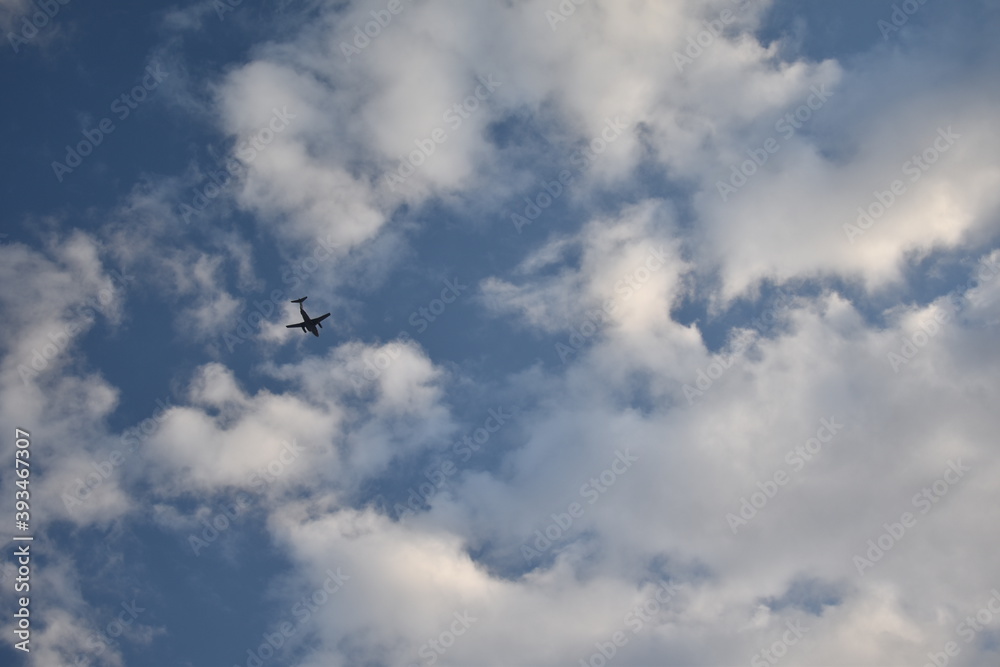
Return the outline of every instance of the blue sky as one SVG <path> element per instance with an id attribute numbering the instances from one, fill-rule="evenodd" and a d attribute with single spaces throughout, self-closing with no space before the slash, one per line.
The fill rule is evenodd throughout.
<path id="1" fill-rule="evenodd" d="M 654 2 L 519 0 L 497 3 L 433 0 L 50 4 L 0 0 L 4 88 L 0 328 L 2 423 L 31 431 L 31 653 L 16 649 L 12 615 L 3 622 L 2 664 L 51 666 L 624 665 L 777 665 L 996 664 L 1000 647 L 997 420 L 1000 305 L 998 1 L 796 2 L 789 0 Z M 311 316 L 331 312 L 319 339 L 292 329 L 301 295 Z M 16 610 L 14 541 L 0 571 L 4 609 Z M 4 512 L 14 514 L 14 464 L 1 470 Z"/>

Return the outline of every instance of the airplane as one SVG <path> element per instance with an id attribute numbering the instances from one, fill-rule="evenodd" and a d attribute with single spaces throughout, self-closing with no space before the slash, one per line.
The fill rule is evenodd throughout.
<path id="1" fill-rule="evenodd" d="M 301 297 L 303 298 L 293 300 L 290 302 L 299 304 L 303 321 L 299 323 L 286 325 L 286 328 L 301 328 L 304 333 L 308 331 L 318 338 L 319 334 L 317 327 L 322 328 L 321 321 L 329 317 L 332 313 L 327 313 L 314 319 L 309 317 L 302 304 L 308 297 Z"/>

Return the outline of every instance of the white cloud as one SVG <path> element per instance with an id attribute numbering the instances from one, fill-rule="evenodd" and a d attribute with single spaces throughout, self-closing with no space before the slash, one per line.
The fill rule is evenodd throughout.
<path id="1" fill-rule="evenodd" d="M 403 524 L 341 505 L 338 494 L 271 506 L 270 527 L 300 565 L 298 577 L 315 582 L 336 562 L 353 578 L 323 610 L 312 664 L 347 664 L 360 655 L 392 662 L 421 660 L 420 647 L 466 608 L 480 620 L 439 659 L 448 665 L 491 661 L 573 664 L 621 627 L 646 582 L 658 577 L 681 581 L 686 594 L 622 647 L 621 665 L 671 658 L 689 664 L 746 663 L 796 621 L 810 628 L 791 659 L 805 664 L 815 655 L 846 664 L 912 663 L 950 635 L 949 623 L 931 624 L 919 609 L 975 606 L 987 586 L 992 539 L 977 527 L 990 512 L 997 469 L 989 455 L 996 359 L 978 322 L 995 322 L 989 284 L 972 291 L 962 311 L 897 371 L 888 355 L 942 304 L 891 316 L 884 330 L 874 329 L 845 298 L 828 292 L 790 304 L 787 329 L 760 336 L 690 405 L 683 387 L 730 351 L 708 352 L 695 329 L 673 322 L 669 313 L 690 290 L 688 279 L 722 278 L 714 306 L 755 289 L 760 282 L 838 276 L 879 289 L 899 280 L 905 255 L 981 242 L 995 205 L 989 134 L 982 130 L 990 95 L 977 74 L 951 87 L 947 106 L 928 92 L 857 111 L 860 96 L 914 70 L 888 52 L 873 50 L 865 64 L 777 60 L 781 45 L 759 45 L 751 37 L 765 7 L 742 13 L 734 40 L 719 39 L 683 73 L 663 64 L 728 3 L 659 9 L 658 21 L 641 5 L 590 2 L 551 31 L 544 2 L 478 9 L 452 2 L 410 6 L 349 63 L 334 51 L 370 7 L 358 4 L 337 24 L 318 20 L 301 38 L 263 49 L 219 89 L 225 127 L 242 139 L 259 127 L 277 102 L 302 114 L 257 157 L 241 202 L 272 220 L 295 217 L 290 236 L 344 223 L 349 244 L 373 237 L 401 198 L 412 204 L 489 184 L 508 193 L 517 176 L 497 177 L 499 154 L 485 138 L 488 124 L 524 109 L 555 128 L 553 145 L 567 150 L 598 135 L 607 118 L 627 112 L 630 129 L 583 172 L 571 199 L 592 204 L 600 190 L 619 187 L 643 159 L 695 189 L 693 231 L 684 231 L 671 207 L 654 199 L 585 220 L 578 232 L 561 233 L 527 255 L 517 270 L 481 282 L 485 304 L 540 333 L 583 337 L 564 367 L 522 375 L 518 389 L 529 405 L 523 444 L 498 455 L 495 470 L 460 470 L 453 486 L 431 498 L 429 509 Z M 345 438 L 348 469 L 375 475 L 401 450 L 450 431 L 434 365 L 408 347 L 372 386 L 370 411 Z M 912 151 L 923 151 L 948 124 L 976 140 L 956 143 L 875 226 L 851 245 L 842 226 L 873 190 L 891 183 Z M 504 85 L 411 176 L 405 196 L 387 191 L 382 176 L 439 123 L 444 109 L 466 96 L 476 74 L 495 72 Z M 913 503 L 912 497 L 960 458 L 974 469 L 880 561 L 861 577 L 852 558 Z M 321 406 L 348 393 L 344 359 L 374 360 L 375 349 L 351 344 L 332 354 L 333 368 L 276 368 Z M 715 181 L 771 136 L 781 147 L 749 182 L 723 203 Z M 787 484 L 734 535 L 726 518 L 779 470 L 789 475 Z M 577 501 L 585 510 L 535 564 L 519 550 Z M 824 582 L 837 593 L 820 617 L 807 611 L 818 599 L 776 604 L 801 579 Z M 274 398 L 219 389 L 228 399 L 218 406 L 248 420 Z M 789 455 L 816 435 L 824 419 L 845 424 L 833 440 L 810 460 Z M 809 125 L 785 137 L 776 122 L 828 89 Z M 640 460 L 587 501 L 620 450 Z M 616 309 L 582 336 L 586 313 L 611 299 Z M 435 410 L 441 414 L 423 424 L 406 417 Z M 970 566 L 959 573 L 950 566 L 958 552 Z M 653 247 L 658 266 L 644 266 Z"/>
<path id="2" fill-rule="evenodd" d="M 92 236 L 76 231 L 62 237 L 52 236 L 41 253 L 22 244 L 0 245 L 2 280 L 8 288 L 1 297 L 0 344 L 5 352 L 0 380 L 4 418 L 29 432 L 37 442 L 50 444 L 36 448 L 33 460 L 46 468 L 47 474 L 36 481 L 35 510 L 53 517 L 69 517 L 68 509 L 61 495 L 74 486 L 76 477 L 92 472 L 88 464 L 104 448 L 101 439 L 105 432 L 102 423 L 118 404 L 120 392 L 94 371 L 80 349 L 80 339 L 98 323 L 115 329 L 123 319 L 122 298 L 133 282 L 132 274 L 108 271 L 101 258 L 101 248 Z M 99 499 L 73 518 L 83 522 L 113 520 L 128 508 L 114 481 L 102 488 Z"/>
<path id="3" fill-rule="evenodd" d="M 997 354 L 982 348 L 975 370 L 938 352 L 963 349 L 952 337 L 974 335 L 976 319 L 992 316 L 973 312 L 942 330 L 899 375 L 886 358 L 909 330 L 909 319 L 881 333 L 870 329 L 847 302 L 833 295 L 794 306 L 788 333 L 756 342 L 756 351 L 719 379 L 694 407 L 686 407 L 678 385 L 692 364 L 674 360 L 671 394 L 652 397 L 657 407 L 646 415 L 618 407 L 621 393 L 630 391 L 629 373 L 648 369 L 662 342 L 644 340 L 644 355 L 619 357 L 620 373 L 611 375 L 598 363 L 617 342 L 611 337 L 595 342 L 563 377 L 521 388 L 535 407 L 525 415 L 527 442 L 505 454 L 501 473 L 461 472 L 458 484 L 434 497 L 431 510 L 398 525 L 372 513 L 319 504 L 307 510 L 291 504 L 272 515 L 272 527 L 303 563 L 303 577 L 316 579 L 334 561 L 352 574 L 351 587 L 322 613 L 338 620 L 349 606 L 353 625 L 323 632 L 313 662 L 345 663 L 343 637 L 362 633 L 368 639 L 353 649 L 391 661 L 412 660 L 425 641 L 446 630 L 450 613 L 467 609 L 481 621 L 441 659 L 446 664 L 484 663 L 498 656 L 510 663 L 565 664 L 587 656 L 625 623 L 626 614 L 643 599 L 641 582 L 666 577 L 681 582 L 685 593 L 635 634 L 618 659 L 624 664 L 641 664 L 661 655 L 690 664 L 744 663 L 779 639 L 790 621 L 807 629 L 794 661 L 809 664 L 815 655 L 843 664 L 895 664 L 915 660 L 951 638 L 962 614 L 935 625 L 919 609 L 978 609 L 988 597 L 992 536 L 980 528 L 990 521 L 998 472 L 991 443 Z M 837 597 L 820 617 L 800 606 L 766 607 L 803 577 L 830 583 Z M 908 510 L 917 521 L 888 553 L 860 576 L 854 559 Z M 537 561 L 526 564 L 519 545 L 535 543 L 534 530 L 553 526 L 575 501 L 584 511 Z M 734 536 L 727 517 L 779 470 L 788 477 Z M 944 477 L 950 460 L 970 469 L 924 515 L 912 497 Z M 601 491 L 591 482 L 611 467 L 616 451 L 627 449 L 640 460 Z M 789 455 L 815 437 L 824 420 L 844 426 L 809 460 Z M 512 579 L 498 574 L 528 564 L 541 567 Z M 706 364 L 713 356 L 691 349 L 694 364 Z M 478 565 L 466 553 L 486 549 Z M 418 616 L 393 613 L 397 609 L 421 609 Z M 958 554 L 969 567 L 951 567 Z M 967 386 L 980 397 L 970 402 Z"/>

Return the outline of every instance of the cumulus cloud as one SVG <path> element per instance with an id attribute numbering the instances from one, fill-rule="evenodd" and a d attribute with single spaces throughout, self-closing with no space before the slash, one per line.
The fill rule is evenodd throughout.
<path id="1" fill-rule="evenodd" d="M 354 579 L 324 614 L 336 619 L 350 605 L 357 625 L 323 636 L 329 644 L 313 657 L 339 665 L 350 659 L 343 638 L 356 631 L 370 637 L 366 649 L 390 662 L 403 661 L 448 627 L 451 612 L 468 610 L 482 620 L 444 659 L 453 664 L 482 661 L 499 654 L 507 662 L 563 663 L 590 655 L 596 643 L 627 627 L 627 613 L 649 596 L 650 581 L 677 582 L 685 593 L 644 622 L 619 657 L 625 664 L 641 664 L 665 655 L 692 665 L 745 662 L 780 639 L 789 622 L 805 629 L 795 662 L 809 664 L 817 656 L 860 665 L 919 660 L 923 649 L 947 642 L 960 616 L 934 623 L 916 609 L 955 608 L 988 599 L 988 580 L 967 573 L 990 573 L 991 537 L 978 528 L 988 522 L 996 470 L 989 438 L 996 355 L 979 356 L 980 369 L 970 375 L 936 356 L 935 350 L 967 328 L 953 323 L 920 348 L 907 370 L 894 371 L 887 357 L 909 333 L 905 327 L 871 332 L 849 304 L 832 295 L 794 310 L 789 334 L 759 343 L 756 353 L 716 380 L 694 407 L 683 408 L 675 386 L 674 406 L 643 414 L 616 409 L 630 381 L 606 374 L 596 363 L 608 343 L 598 342 L 528 414 L 530 439 L 507 456 L 504 475 L 460 472 L 460 484 L 435 499 L 429 512 L 404 524 L 388 523 L 384 516 L 331 507 L 316 520 L 316 509 L 272 516 L 273 526 L 317 579 L 330 562 L 343 563 Z M 389 607 L 424 609 L 423 620 L 393 617 Z M 909 585 L 928 567 L 937 573 L 932 585 Z M 949 565 L 956 551 L 971 564 L 959 572 Z M 891 544 L 884 554 L 870 551 L 869 539 Z M 413 590 L 410 583 L 427 579 L 434 592 Z M 802 580 L 826 582 L 827 589 L 801 588 Z M 636 460 L 635 466 L 615 463 L 619 451 Z M 903 513 L 910 512 L 913 525 L 899 529 Z M 967 391 L 987 392 L 970 403 Z"/>

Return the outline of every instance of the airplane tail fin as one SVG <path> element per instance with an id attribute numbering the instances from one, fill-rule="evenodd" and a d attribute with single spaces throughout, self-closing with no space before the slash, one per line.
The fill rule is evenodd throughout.
<path id="1" fill-rule="evenodd" d="M 308 298 L 306 297 L 302 297 L 302 298 L 291 300 L 292 303 L 296 303 L 300 304 L 303 302 Z"/>

